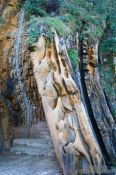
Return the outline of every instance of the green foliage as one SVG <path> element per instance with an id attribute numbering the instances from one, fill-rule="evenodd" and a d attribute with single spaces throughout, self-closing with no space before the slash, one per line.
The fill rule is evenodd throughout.
<path id="1" fill-rule="evenodd" d="M 101 49 L 102 53 L 106 53 L 107 52 L 111 54 L 114 53 L 112 54 L 116 54 L 116 38 L 109 38 L 105 40 L 103 44 Z"/>
<path id="2" fill-rule="evenodd" d="M 113 110 L 112 113 L 114 118 L 116 119 L 116 110 Z M 116 165 L 115 164 L 115 166 L 116 166 Z"/>
<path id="3" fill-rule="evenodd" d="M 68 52 L 69 57 L 71 61 L 72 67 L 75 69 L 77 65 L 78 62 L 77 57 L 77 50 L 75 49 L 69 49 Z"/>
<path id="4" fill-rule="evenodd" d="M 26 12 L 26 19 L 29 20 L 32 15 L 44 17 L 49 15 L 49 13 L 53 12 L 51 11 L 57 12 L 59 8 L 60 3 L 61 5 L 61 0 L 26 0 L 24 4 L 24 8 Z"/>
<path id="5" fill-rule="evenodd" d="M 28 35 L 29 35 L 27 40 L 27 44 L 30 44 L 28 45 L 32 44 L 36 42 L 39 35 L 39 30 L 37 25 L 36 24 L 35 22 L 34 24 L 34 19 L 33 21 L 29 26 L 28 31 Z"/>
<path id="6" fill-rule="evenodd" d="M 60 19 L 67 27 L 68 25 L 71 30 L 73 32 L 77 30 L 77 22 L 75 18 L 75 17 L 70 14 L 67 14 L 63 16 L 59 16 Z"/>
<path id="7" fill-rule="evenodd" d="M 43 27 L 42 30 L 50 40 L 51 41 L 53 34 L 51 30 L 51 27 L 55 28 L 58 34 L 65 36 L 76 31 L 80 32 L 82 25 L 82 20 L 86 21 L 86 25 L 85 28 L 90 31 L 89 38 L 91 41 L 95 41 L 103 36 L 103 33 L 106 33 L 103 38 L 99 46 L 99 56 L 106 60 L 104 64 L 100 66 L 101 84 L 107 95 L 112 97 L 115 95 L 114 93 L 115 75 L 114 71 L 113 58 L 116 54 L 116 0 L 96 0 L 92 1 L 88 0 L 62 0 L 62 4 L 60 0 L 25 0 L 24 6 L 26 13 L 26 19 L 29 20 L 28 25 L 28 39 L 27 43 L 30 45 L 36 42 L 41 34 L 41 26 Z M 77 57 L 78 57 L 76 49 L 68 49 L 68 53 L 73 67 L 75 69 L 78 63 Z M 60 5 L 60 12 L 59 16 L 54 17 L 50 17 L 51 11 L 57 10 Z M 109 31 L 103 30 L 107 25 L 106 20 L 109 16 Z M 83 35 L 78 34 L 80 38 L 83 38 Z M 116 112 L 114 111 L 113 115 L 116 116 Z M 49 41 L 48 44 L 49 46 Z"/>
<path id="8" fill-rule="evenodd" d="M 37 41 L 38 38 L 41 33 L 41 26 L 43 27 L 42 32 L 45 32 L 46 36 L 48 36 L 48 38 L 52 38 L 53 32 L 52 34 L 51 28 L 52 26 L 55 30 L 56 28 L 57 33 L 60 35 L 64 36 L 64 37 L 71 33 L 71 29 L 62 22 L 59 17 L 45 17 L 41 18 L 39 17 L 35 18 L 36 17 L 32 18 L 29 22 L 28 29 L 28 33 L 29 35 L 27 43 L 30 44 L 31 44 Z"/>
<path id="9" fill-rule="evenodd" d="M 115 84 L 115 77 L 116 79 L 115 75 L 115 71 L 114 68 L 113 59 L 111 58 L 105 62 L 105 65 L 100 65 L 99 68 L 100 73 L 101 77 L 101 83 L 102 87 L 106 93 L 109 99 L 112 100 L 112 98 L 115 98 L 116 94 L 116 90 L 114 86 Z M 116 118 L 116 111 L 114 107 L 112 105 L 112 113 L 114 118 Z"/>
<path id="10" fill-rule="evenodd" d="M 114 78 L 115 73 L 114 72 L 114 68 L 111 66 L 107 66 L 109 65 L 105 66 L 101 66 L 100 69 L 101 76 L 103 77 L 101 83 L 102 81 L 102 86 L 105 91 L 112 96 L 114 95 L 113 89 L 113 85 L 115 81 L 115 76 Z"/>
<path id="11" fill-rule="evenodd" d="M 47 16 L 48 15 L 46 11 L 45 10 L 45 5 L 46 1 L 44 0 L 37 0 L 31 1 L 33 0 L 28 0 L 24 3 L 24 7 L 26 14 L 25 15 L 27 20 L 29 20 L 32 15 L 39 16 Z"/>
<path id="12" fill-rule="evenodd" d="M 32 15 L 44 17 L 49 15 L 50 9 L 51 11 L 60 7 L 60 8 L 65 9 L 65 13 L 64 16 L 61 17 L 64 23 L 66 23 L 71 29 L 71 25 L 73 31 L 76 30 L 80 30 L 81 26 L 81 22 L 83 18 L 88 24 L 88 28 L 90 29 L 91 36 L 96 37 L 101 37 L 103 30 L 102 31 L 104 21 L 108 15 L 110 16 L 110 20 L 112 23 L 112 28 L 114 29 L 116 28 L 115 21 L 116 14 L 115 11 L 116 4 L 115 0 L 105 0 L 107 1 L 101 0 L 94 1 L 86 0 L 77 0 L 79 1 L 73 0 L 62 0 L 64 1 L 58 0 L 26 0 L 24 6 L 26 13 L 26 18 L 29 19 Z"/>
<path id="13" fill-rule="evenodd" d="M 72 16 L 78 15 L 79 11 L 77 10 L 77 6 L 74 5 L 76 4 L 69 2 L 65 2 L 61 4 L 63 5 L 62 6 L 68 13 L 74 15 Z"/>
<path id="14" fill-rule="evenodd" d="M 51 27 L 55 28 L 59 35 L 61 35 L 65 36 L 71 33 L 71 32 L 70 28 L 63 23 L 60 19 L 61 18 L 55 17 L 53 17 L 49 18 L 51 17 L 48 17 L 44 18 L 44 23 L 48 25 L 50 27 Z"/>
<path id="15" fill-rule="evenodd" d="M 91 37 L 95 38 L 96 36 L 97 38 L 101 37 L 103 31 L 102 27 L 104 18 L 102 18 L 99 14 L 95 13 L 94 9 L 91 8 L 91 4 L 90 1 L 86 0 L 87 1 L 82 0 L 82 1 L 80 0 L 76 1 L 73 0 L 69 1 L 64 1 L 66 2 L 62 4 L 62 6 L 70 16 L 74 17 L 72 18 L 76 25 L 74 25 L 75 30 L 80 31 L 82 24 L 82 19 L 84 19 L 85 20 L 87 24 L 87 28 L 89 28 Z"/>
<path id="16" fill-rule="evenodd" d="M 67 25 L 73 31 L 80 31 L 82 24 L 82 19 L 84 19 L 87 23 L 87 27 L 89 28 L 90 32 L 91 38 L 99 38 L 102 36 L 103 30 L 103 26 L 106 18 L 109 13 L 110 15 L 110 21 L 112 21 L 112 27 L 115 32 L 116 30 L 114 17 L 116 16 L 114 8 L 115 9 L 112 4 L 111 0 L 107 0 L 104 2 L 103 0 L 93 1 L 90 2 L 89 0 L 77 0 L 79 1 L 73 0 L 63 0 L 61 4 L 61 0 L 27 0 L 24 5 L 24 6 L 26 13 L 26 19 L 30 19 L 30 17 L 34 15 L 35 16 L 45 17 L 49 16 L 49 14 L 50 10 L 57 9 L 60 5 L 60 9 L 64 9 L 64 15 L 59 17 L 63 24 Z M 54 26 L 55 25 L 57 25 L 57 19 L 56 24 L 53 18 L 50 22 L 50 19 L 48 22 Z M 116 4 L 114 0 L 114 6 Z M 61 27 L 61 23 L 60 21 L 60 25 Z"/>

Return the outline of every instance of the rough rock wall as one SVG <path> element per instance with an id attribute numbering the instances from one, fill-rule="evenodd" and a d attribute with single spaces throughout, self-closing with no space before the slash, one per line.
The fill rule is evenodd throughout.
<path id="1" fill-rule="evenodd" d="M 82 57 L 79 58 L 81 59 L 80 61 L 83 67 L 83 70 L 80 71 L 84 71 L 84 79 L 87 90 L 88 95 L 92 109 L 93 113 L 93 117 L 94 117 L 102 137 L 103 143 L 108 154 L 109 159 L 108 157 L 107 164 L 108 162 L 108 161 L 114 163 L 116 157 L 115 146 L 116 142 L 115 135 L 115 122 L 109 108 L 104 92 L 100 83 L 100 76 L 98 68 L 98 47 L 99 43 L 96 39 L 96 41 L 91 41 L 89 37 L 89 32 L 86 32 L 86 34 L 84 36 L 82 47 L 83 50 Z M 104 156 L 106 156 L 105 154 L 104 152 Z"/>
<path id="2" fill-rule="evenodd" d="M 10 76 L 14 81 L 15 87 L 16 99 L 18 102 L 20 106 L 22 114 L 21 115 L 21 123 L 25 124 L 29 126 L 34 119 L 40 120 L 44 120 L 44 114 L 42 108 L 41 100 L 36 89 L 37 89 L 36 83 L 34 77 L 32 69 L 32 65 L 27 47 L 26 46 L 26 37 L 25 28 L 24 15 L 24 11 L 21 11 L 19 15 L 18 22 L 17 31 L 15 37 L 14 44 L 13 48 L 12 55 L 9 61 L 10 69 Z"/>
<path id="3" fill-rule="evenodd" d="M 91 138 L 93 143 L 93 147 L 97 148 L 96 140 L 94 140 L 94 134 L 92 134 L 90 140 L 85 136 L 89 134 L 88 133 L 90 122 L 88 118 L 84 118 L 86 112 L 81 103 L 82 98 L 79 94 L 77 89 L 70 75 L 68 66 L 67 65 L 65 57 L 68 58 L 65 46 L 58 44 L 58 40 L 46 51 L 46 55 L 42 57 L 53 58 L 52 63 L 51 61 L 48 67 L 44 58 L 45 64 L 41 60 L 36 62 L 38 67 L 33 71 L 33 66 L 31 62 L 30 54 L 26 47 L 26 36 L 25 29 L 21 30 L 21 27 L 25 27 L 24 17 L 21 21 L 21 13 L 15 16 L 17 1 L 12 0 L 10 1 L 1 1 L 0 12 L 5 20 L 4 25 L 0 26 L 0 64 L 0 109 L 1 113 L 0 128 L 0 143 L 4 141 L 1 133 L 3 133 L 6 147 L 9 147 L 10 129 L 9 125 L 25 125 L 27 117 L 26 110 L 29 108 L 29 119 L 31 124 L 33 119 L 44 120 L 44 114 L 41 101 L 41 95 L 43 100 L 43 105 L 46 110 L 46 115 L 53 138 L 55 148 L 64 170 L 71 173 L 76 171 L 76 162 L 82 162 L 82 167 L 89 163 L 89 164 L 96 165 L 94 158 L 96 154 L 94 151 L 90 153 L 91 147 L 90 142 Z M 88 55 L 84 62 L 88 71 L 85 76 L 87 89 L 90 100 L 96 121 L 111 159 L 114 160 L 115 156 L 115 146 L 114 140 L 115 132 L 114 123 L 106 102 L 103 92 L 99 83 L 99 74 L 97 68 L 93 67 L 97 60 L 93 60 L 94 50 L 93 46 L 90 44 L 86 51 Z M 39 86 L 39 94 L 36 85 L 35 78 L 39 68 L 41 68 L 40 73 L 44 66 L 47 66 L 45 72 L 49 69 L 53 71 L 46 79 L 47 80 L 43 83 L 44 80 L 37 77 L 36 80 Z M 44 83 L 49 86 L 44 95 L 41 92 Z M 55 90 L 52 96 L 46 96 L 50 88 Z M 25 94 L 29 107 L 26 107 L 23 95 Z M 48 84 L 52 81 L 55 82 L 54 87 Z M 88 127 L 86 131 L 82 131 L 87 127 L 82 123 L 87 123 Z M 67 48 L 73 47 L 68 42 L 67 44 Z M 66 165 L 69 159 L 70 164 L 73 162 L 73 165 Z M 44 54 L 40 52 L 36 54 L 39 60 L 39 54 Z M 87 159 L 83 164 L 83 157 Z M 18 37 L 19 30 L 22 34 Z M 54 79 L 53 73 L 57 72 Z M 82 146 L 78 147 L 77 141 Z M 73 40 L 72 36 L 69 36 L 71 40 Z M 75 128 L 74 123 L 78 123 Z M 4 144 L 1 144 L 0 147 L 2 148 Z M 76 154 L 78 158 L 74 159 Z M 76 110 L 80 108 L 80 112 Z M 60 81 L 60 76 L 63 77 Z M 69 170 L 68 167 L 73 167 Z M 22 87 L 24 92 L 22 94 Z M 49 105 L 46 106 L 47 101 Z M 74 114 L 74 121 L 72 118 Z M 57 137 L 58 139 L 58 145 L 57 145 Z M 18 46 L 19 50 L 16 50 Z M 16 53 L 16 52 L 18 53 L 18 58 Z M 17 62 L 15 61 L 17 56 Z M 53 115 L 55 119 L 53 121 Z M 18 82 L 20 81 L 22 85 Z M 66 115 L 69 117 L 64 117 Z"/>
<path id="4" fill-rule="evenodd" d="M 10 135 L 9 129 L 10 115 L 8 107 L 10 104 L 12 100 L 12 97 L 11 90 L 9 94 L 8 91 L 8 81 L 7 81 L 9 77 L 9 73 L 8 58 L 10 57 L 11 53 L 11 49 L 13 45 L 13 41 L 14 33 L 16 28 L 17 22 L 17 17 L 12 17 L 12 19 L 11 19 L 2 26 L 0 26 L 0 105 L 1 103 L 0 107 L 2 112 L 1 114 L 2 122 L 2 127 L 4 136 L 4 140 L 6 143 L 9 139 Z M 6 149 L 9 147 L 8 143 L 5 145 Z"/>
<path id="5" fill-rule="evenodd" d="M 41 36 L 35 47 L 35 50 L 31 53 L 31 57 L 34 67 L 33 71 L 35 76 L 38 87 L 38 91 L 42 98 L 42 103 L 44 108 L 45 114 L 49 127 L 56 152 L 64 172 L 64 174 L 71 174 L 69 175 L 75 174 L 80 171 L 79 164 L 83 170 L 83 168 L 89 168 L 92 166 L 93 171 L 99 169 L 103 162 L 103 158 L 95 137 L 91 124 L 87 115 L 83 104 L 80 97 L 78 89 L 76 85 L 71 76 L 69 68 L 67 62 L 68 56 L 65 45 L 62 45 L 60 40 L 55 31 L 55 36 L 53 41 L 48 49 L 46 44 L 47 40 L 42 36 Z"/>
<path id="6" fill-rule="evenodd" d="M 42 106 L 41 99 L 38 94 L 37 88 L 32 69 L 32 63 L 31 63 L 27 47 L 26 46 L 26 37 L 25 28 L 24 15 L 22 16 L 22 12 L 18 13 L 19 14 L 15 13 L 16 8 L 15 5 L 18 4 L 13 1 L 7 1 L 10 3 L 3 4 L 2 14 L 2 18 L 4 16 L 5 20 L 4 24 L 1 24 L 0 29 L 0 112 L 1 110 L 0 121 L 1 119 L 0 125 L 1 133 L 3 133 L 4 143 L 5 141 L 4 148 L 8 149 L 10 145 L 9 144 L 10 138 L 13 137 L 12 134 L 12 126 L 27 125 L 27 119 L 30 126 L 34 119 L 35 120 L 45 120 L 44 114 Z M 5 10 L 10 7 L 9 6 L 13 8 L 9 10 L 11 11 Z M 27 108 L 27 104 L 26 106 L 25 102 L 28 103 L 28 110 Z M 27 118 L 27 109 L 28 111 L 28 119 Z M 7 13 L 4 13 L 4 11 L 7 11 Z M 7 14 L 5 17 L 3 14 Z M 25 98 L 24 100 L 24 96 L 25 94 Z M 23 26 L 23 31 L 22 29 Z M 1 142 L 2 144 L 2 139 Z"/>

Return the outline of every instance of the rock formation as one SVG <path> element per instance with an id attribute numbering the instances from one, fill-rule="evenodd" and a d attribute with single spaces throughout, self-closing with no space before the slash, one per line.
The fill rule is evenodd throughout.
<path id="1" fill-rule="evenodd" d="M 55 31 L 54 38 L 49 47 L 47 49 L 46 41 L 46 37 L 41 36 L 36 44 L 33 52 L 31 52 L 31 58 L 34 66 L 33 70 L 36 80 L 38 87 L 38 91 L 41 96 L 44 110 L 45 114 L 49 127 L 54 145 L 57 155 L 65 174 L 75 174 L 79 171 L 79 167 L 83 158 L 86 159 L 88 165 L 94 167 L 93 171 L 101 166 L 103 162 L 103 158 L 91 125 L 82 101 L 81 102 L 79 91 L 73 79 L 72 79 L 70 71 L 67 62 L 68 56 L 65 45 L 61 45 L 60 39 Z M 82 162 L 82 167 L 84 166 Z"/>
<path id="2" fill-rule="evenodd" d="M 112 140 L 115 130 L 115 122 L 112 115 L 109 107 L 103 90 L 100 83 L 100 76 L 98 68 L 98 49 L 99 41 L 93 41 L 92 39 L 90 43 L 89 39 L 89 32 L 86 32 L 86 33 L 82 42 L 82 47 L 83 53 L 80 54 L 84 56 L 81 56 L 80 58 L 81 66 L 81 74 L 84 73 L 82 76 L 84 76 L 84 79 L 81 81 L 85 81 L 85 85 L 87 89 L 87 94 L 84 96 L 88 96 L 88 100 L 90 100 L 90 105 L 92 108 L 93 114 L 93 118 L 95 118 L 95 122 L 96 122 L 102 137 L 103 141 L 104 144 L 110 158 L 110 159 L 112 163 L 115 159 L 115 154 L 116 156 L 115 149 L 115 141 Z M 106 153 L 104 153 L 104 156 L 106 156 Z M 86 104 L 88 103 L 86 99 Z M 110 154 L 109 152 L 110 150 Z"/>
<path id="3" fill-rule="evenodd" d="M 23 8 L 17 6 L 24 1 L 12 0 L 0 0 L 0 13 L 1 17 L 0 30 L 0 152 L 10 149 L 11 145 L 16 134 L 14 133 L 17 127 L 22 133 L 27 131 L 26 136 L 29 135 L 29 129 L 33 130 L 32 124 L 35 122 L 47 120 L 51 134 L 55 150 L 59 161 L 65 175 L 75 175 L 83 173 L 84 170 L 91 171 L 94 175 L 96 172 L 101 173 L 101 169 L 105 169 L 106 165 L 111 166 L 111 163 L 115 162 L 116 154 L 115 141 L 116 143 L 116 134 L 115 123 L 106 93 L 103 89 L 101 82 L 101 77 L 99 69 L 98 47 L 100 46 L 100 38 L 95 37 L 90 34 L 90 26 L 82 18 L 84 17 L 79 14 L 80 21 L 72 18 L 72 12 L 68 11 L 71 15 L 67 16 L 67 9 L 70 1 L 66 1 L 67 5 L 66 7 L 60 7 L 60 1 L 45 1 L 50 2 L 39 7 L 38 0 L 31 9 L 31 4 L 35 1 L 30 1 L 26 8 L 30 7 L 30 11 L 27 14 Z M 74 70 L 71 65 L 71 60 L 69 57 L 69 50 L 72 50 L 75 49 L 77 54 L 73 61 L 78 62 Z M 116 58 L 114 53 L 113 58 L 114 69 L 115 73 L 116 65 Z M 56 31 L 60 20 L 61 23 L 58 31 Z M 102 63 L 105 59 L 105 53 L 103 59 L 99 58 Z M 32 9 L 36 7 L 36 3 L 38 4 L 38 9 Z M 114 105 L 115 97 L 111 103 Z M 74 3 L 70 8 L 74 9 Z M 75 17 L 76 18 L 77 14 L 75 11 Z M 92 30 L 94 29 L 95 25 L 93 25 Z M 57 13 L 61 13 L 57 17 Z M 67 30 L 65 34 L 65 26 Z"/>
<path id="4" fill-rule="evenodd" d="M 3 17 L 3 15 L 6 20 L 6 22 L 4 25 L 0 26 L 0 58 L 1 56 L 0 61 L 0 102 L 1 120 L 1 125 L 0 127 L 2 128 L 4 137 L 4 148 L 7 149 L 9 148 L 9 139 L 11 134 L 10 129 L 10 112 L 8 108 L 9 108 L 10 103 L 14 102 L 13 101 L 13 90 L 12 88 L 8 90 L 9 83 L 13 84 L 10 82 L 9 75 L 9 70 L 8 59 L 12 53 L 12 49 L 13 43 L 14 33 L 16 29 L 17 21 L 17 17 L 13 15 L 16 13 L 10 14 L 11 10 L 10 12 L 8 11 L 6 9 L 9 8 L 8 2 L 2 2 L 4 3 L 0 5 L 6 5 L 4 9 L 3 7 L 2 17 Z M 7 13 L 7 16 L 4 16 L 5 13 L 6 15 Z M 6 14 L 5 11 L 5 10 L 7 11 Z M 9 82 L 8 80 L 9 78 Z M 14 5 L 13 6 L 14 8 Z M 14 13 L 14 10 L 13 11 Z"/>
<path id="5" fill-rule="evenodd" d="M 1 116 L 0 129 L 3 134 L 4 142 L 4 147 L 2 144 L 2 148 L 9 149 L 10 145 L 10 138 L 13 137 L 12 130 L 12 126 L 18 126 L 31 125 L 32 120 L 45 120 L 44 113 L 42 107 L 41 100 L 36 89 L 37 88 L 33 73 L 31 60 L 26 47 L 26 35 L 24 31 L 25 26 L 24 17 L 24 11 L 21 11 L 19 14 L 15 13 L 16 8 L 15 6 L 18 2 L 16 3 L 9 1 L 4 3 L 0 5 L 5 6 L 2 11 L 2 15 L 5 19 L 5 23 L 0 26 L 0 82 L 0 112 Z M 3 11 L 7 11 L 7 16 L 4 17 L 5 12 Z M 11 8 L 10 12 L 5 9 Z M 3 143 L 2 139 L 0 143 Z M 12 11 L 14 13 L 9 13 Z"/>

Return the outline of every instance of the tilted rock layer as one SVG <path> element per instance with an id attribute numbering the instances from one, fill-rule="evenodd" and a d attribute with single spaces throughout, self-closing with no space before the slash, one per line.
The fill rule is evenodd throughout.
<path id="1" fill-rule="evenodd" d="M 41 36 L 35 47 L 35 51 L 31 53 L 31 56 L 34 67 L 33 69 L 37 84 L 39 93 L 41 96 L 46 118 L 48 122 L 50 131 L 51 131 L 52 138 L 57 155 L 65 174 L 76 174 L 79 169 L 78 168 L 79 164 L 84 157 L 89 165 L 90 166 L 96 166 L 97 168 L 101 166 L 103 162 L 103 159 L 89 120 L 87 115 L 83 104 L 80 98 L 79 92 L 75 83 L 71 76 L 71 74 L 67 62 L 68 56 L 65 45 L 64 46 L 60 45 L 60 40 L 58 36 L 55 31 L 55 36 L 53 41 L 50 46 L 51 47 L 46 48 L 46 41 L 45 37 Z M 62 50 L 59 48 L 65 48 Z"/>

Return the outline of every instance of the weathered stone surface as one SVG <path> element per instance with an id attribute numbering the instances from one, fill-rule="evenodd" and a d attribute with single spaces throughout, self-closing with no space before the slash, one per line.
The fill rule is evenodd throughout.
<path id="1" fill-rule="evenodd" d="M 1 12 L 4 17 L 6 20 L 4 24 L 0 26 L 0 101 L 2 113 L 2 123 L 3 131 L 5 142 L 7 146 L 8 148 L 10 135 L 12 135 L 10 127 L 13 126 L 24 125 L 28 123 L 30 125 L 36 120 L 45 120 L 44 113 L 42 107 L 41 98 L 38 94 L 37 87 L 33 73 L 32 69 L 32 65 L 30 57 L 26 47 L 26 39 L 24 36 L 24 29 L 25 25 L 24 18 L 24 13 L 21 11 L 17 16 L 15 12 L 16 9 L 17 1 L 13 0 L 4 3 L 4 10 Z M 7 139 L 8 143 L 6 143 Z"/>
<path id="2" fill-rule="evenodd" d="M 30 156 L 22 155 L 24 156 L 16 155 L 3 155 L 1 156 L 0 157 L 0 163 L 1 161 L 0 167 L 0 171 L 1 175 L 33 175 L 31 174 L 38 175 L 62 175 L 62 172 L 57 161 L 53 161 L 49 159 L 41 158 L 38 156 Z"/>
<path id="3" fill-rule="evenodd" d="M 38 42 L 34 46 L 35 50 L 29 48 L 30 52 L 27 50 L 26 43 L 24 12 L 22 9 L 16 16 L 17 4 L 17 0 L 10 0 L 4 1 L 0 0 L 0 13 L 4 19 L 4 25 L 0 25 L 0 95 L 0 111 L 2 111 L 2 117 L 0 127 L 0 150 L 2 150 L 3 144 L 3 136 L 4 140 L 5 149 L 7 149 L 11 146 L 12 138 L 11 126 L 22 126 L 14 129 L 17 129 L 16 133 L 13 133 L 15 137 L 22 138 L 22 137 L 39 138 L 40 140 L 38 143 L 34 140 L 15 140 L 14 142 L 15 146 L 12 148 L 12 152 L 19 154 L 46 156 L 52 149 L 48 149 L 48 141 L 45 145 L 41 139 L 41 138 L 49 140 L 48 129 L 44 130 L 43 127 L 37 128 L 32 124 L 36 121 L 45 120 L 45 115 L 48 122 L 57 155 L 65 174 L 75 175 L 82 168 L 86 167 L 88 168 L 94 165 L 96 166 L 93 171 L 100 167 L 104 161 L 90 122 L 88 115 L 86 114 L 87 110 L 85 109 L 82 101 L 83 97 L 80 96 L 79 91 L 72 78 L 70 70 L 71 65 L 68 56 L 63 36 L 60 39 L 55 32 L 55 36 L 48 48 L 45 37 L 40 37 Z M 95 53 L 94 47 L 98 48 L 98 43 L 94 46 L 83 43 L 87 45 L 87 49 L 84 44 L 83 54 L 86 55 L 83 61 L 86 71 L 85 77 L 88 94 L 96 121 L 102 136 L 108 152 L 112 160 L 115 160 L 115 132 L 114 123 L 99 81 L 99 75 L 96 67 L 98 62 L 98 56 L 97 52 Z M 72 35 L 69 35 L 66 41 L 67 48 L 71 48 L 74 46 L 79 52 L 79 48 L 75 46 L 75 41 L 79 35 L 77 33 L 76 37 Z M 27 124 L 29 128 L 21 127 Z M 11 168 L 11 174 L 12 172 L 12 166 Z"/>
<path id="4" fill-rule="evenodd" d="M 107 163 L 114 162 L 116 158 L 115 145 L 114 141 L 113 140 L 113 131 L 115 128 L 115 123 L 105 96 L 104 92 L 100 83 L 100 76 L 98 68 L 98 43 L 99 43 L 96 39 L 96 42 L 91 41 L 91 43 L 87 41 L 89 41 L 89 33 L 88 31 L 88 36 L 87 38 L 84 34 L 84 40 L 83 38 L 81 49 L 83 49 L 83 53 L 81 53 L 80 60 L 81 64 L 83 69 L 81 69 L 81 74 L 83 74 L 84 78 L 84 80 L 82 79 L 81 81 L 85 81 L 85 88 L 83 85 L 83 91 L 86 91 L 87 88 L 87 94 L 85 94 L 89 97 L 90 103 L 90 109 L 92 106 L 93 116 L 98 126 L 103 142 L 103 143 L 108 154 L 109 159 L 108 157 Z M 88 102 L 86 99 L 85 103 L 87 107 L 88 108 L 89 108 L 87 104 Z M 88 65 L 91 63 L 92 63 L 90 66 Z M 88 43 L 91 44 L 89 45 L 88 45 Z M 91 45 L 93 44 L 94 42 L 94 45 Z"/>
<path id="5" fill-rule="evenodd" d="M 88 166 L 95 165 L 98 167 L 101 165 L 102 159 L 102 155 L 92 130 L 90 123 L 83 105 L 80 99 L 79 92 L 71 76 L 68 66 L 66 62 L 66 47 L 64 47 L 63 54 L 61 54 L 60 49 L 63 45 L 60 45 L 60 40 L 58 36 L 54 30 L 55 34 L 54 42 L 49 46 L 51 47 L 45 49 L 46 42 L 45 37 L 41 36 L 36 46 L 38 48 L 30 54 L 34 65 L 33 69 L 36 80 L 38 86 L 38 90 L 42 97 L 42 102 L 44 109 L 46 118 L 48 123 L 52 138 L 55 148 L 56 153 L 65 174 L 76 174 L 79 169 L 77 171 L 77 166 L 76 161 L 78 161 L 78 166 L 80 161 L 83 157 L 88 161 Z M 57 99 L 55 102 L 55 98 Z"/>
<path id="6" fill-rule="evenodd" d="M 46 122 L 37 122 L 39 123 L 35 123 L 32 127 L 35 132 L 36 130 L 36 133 L 41 133 L 41 136 L 37 138 L 37 136 L 32 138 L 31 138 L 29 133 L 29 138 L 27 138 L 22 134 L 24 133 L 20 133 L 20 138 L 17 139 L 17 135 L 15 135 L 16 139 L 14 139 L 13 143 L 13 147 L 11 148 L 11 152 L 12 154 L 2 157 L 1 155 L 0 159 L 3 163 L 1 167 L 0 165 L 0 173 L 6 174 L 4 175 L 9 175 L 9 173 L 14 173 L 17 175 L 18 175 L 18 164 L 21 161 L 22 166 L 20 168 L 20 174 L 26 174 L 24 175 L 35 174 L 43 174 L 58 175 L 62 174 L 62 172 L 59 164 L 57 160 L 55 152 L 53 146 L 51 137 L 49 132 L 48 127 Z M 11 159 L 12 165 L 12 167 L 8 159 Z M 42 134 L 46 131 L 46 135 Z M 5 164 L 4 160 L 7 160 L 6 164 Z M 7 169 L 8 166 L 11 169 Z M 31 164 L 31 168 L 30 170 L 30 166 Z M 13 161 L 12 159 L 13 157 Z"/>

